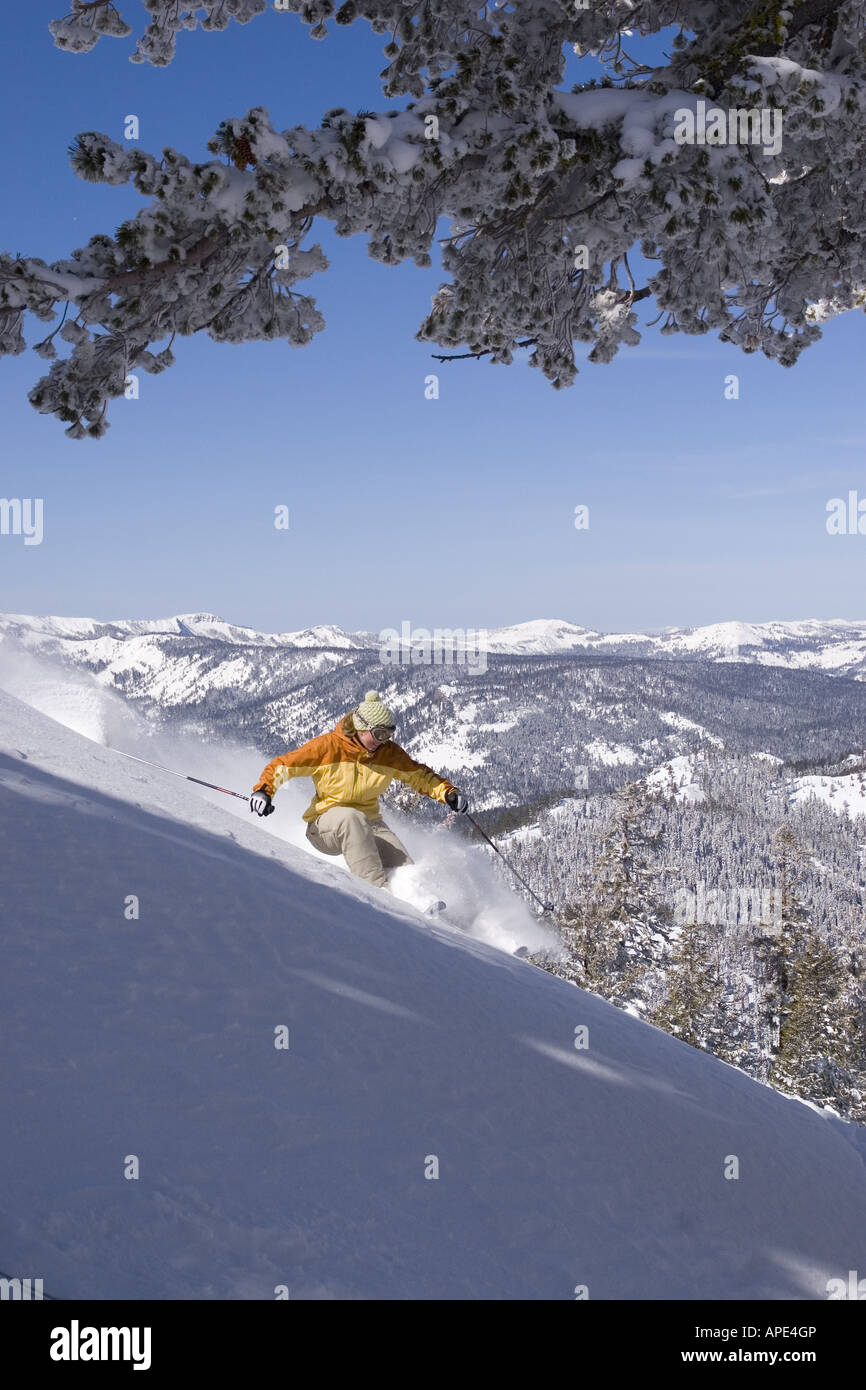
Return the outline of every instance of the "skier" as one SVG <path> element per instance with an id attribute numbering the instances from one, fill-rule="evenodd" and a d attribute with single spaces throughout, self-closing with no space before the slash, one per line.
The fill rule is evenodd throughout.
<path id="1" fill-rule="evenodd" d="M 380 818 L 378 799 L 394 778 L 461 813 L 468 812 L 468 800 L 450 781 L 438 776 L 430 768 L 412 759 L 393 739 L 396 729 L 392 713 L 381 701 L 377 691 L 369 691 L 358 707 L 341 718 L 334 729 L 307 742 L 295 751 L 275 757 L 264 769 L 250 799 L 250 810 L 262 817 L 272 813 L 274 792 L 290 777 L 310 776 L 317 790 L 303 818 L 307 823 L 306 837 L 317 850 L 329 855 L 343 855 L 350 872 L 378 886 L 387 887 L 390 870 L 414 862 L 395 833 Z"/>

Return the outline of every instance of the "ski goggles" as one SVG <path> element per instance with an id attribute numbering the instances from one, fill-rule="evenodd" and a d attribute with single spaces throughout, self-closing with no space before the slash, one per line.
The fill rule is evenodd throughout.
<path id="1" fill-rule="evenodd" d="M 396 731 L 394 727 L 379 726 L 370 728 L 369 732 L 371 732 L 376 739 L 378 743 L 382 744 L 386 743 L 392 739 Z"/>

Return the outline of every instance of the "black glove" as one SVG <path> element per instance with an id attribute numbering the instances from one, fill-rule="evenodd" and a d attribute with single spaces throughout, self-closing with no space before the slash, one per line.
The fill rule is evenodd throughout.
<path id="1" fill-rule="evenodd" d="M 446 804 L 454 811 L 460 813 L 466 813 L 468 810 L 468 803 L 467 799 L 460 791 L 456 789 L 447 793 L 445 797 Z"/>
<path id="2" fill-rule="evenodd" d="M 264 789 L 255 790 L 250 799 L 250 810 L 260 816 L 267 816 L 275 811 L 270 794 Z"/>

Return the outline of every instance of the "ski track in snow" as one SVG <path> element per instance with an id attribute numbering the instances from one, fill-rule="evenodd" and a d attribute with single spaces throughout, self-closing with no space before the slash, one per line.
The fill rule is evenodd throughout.
<path id="1" fill-rule="evenodd" d="M 825 1299 L 827 1281 L 864 1266 L 864 1130 L 757 1084 L 741 1072 L 480 940 L 429 919 L 301 846 L 303 793 L 278 795 L 278 814 L 262 824 L 239 803 L 123 759 L 6 694 L 0 694 L 0 833 L 6 901 L 0 1005 L 5 1020 L 0 1161 L 0 1250 L 11 1277 L 40 1277 L 55 1299 L 273 1299 L 276 1284 L 288 1284 L 291 1299 L 566 1299 L 585 1283 L 592 1299 Z M 462 905 L 474 930 L 485 927 L 485 884 L 505 893 L 478 851 L 450 845 L 452 836 L 410 828 L 413 848 L 429 851 L 405 890 L 420 893 L 437 864 L 447 883 L 478 860 Z M 260 770 L 250 751 L 206 749 L 191 770 L 242 790 Z M 155 745 L 129 723 L 130 750 L 155 757 Z M 739 1181 L 723 1177 L 729 1154 L 740 1159 Z M 575 1028 L 589 1028 L 589 1050 L 575 1050 Z M 274 1048 L 274 1029 L 289 1028 L 289 1050 Z M 139 1179 L 123 1178 L 129 1154 L 140 1159 Z M 140 900 L 138 921 L 123 915 L 130 893 Z M 423 1176 L 435 1154 L 439 1179 Z"/>

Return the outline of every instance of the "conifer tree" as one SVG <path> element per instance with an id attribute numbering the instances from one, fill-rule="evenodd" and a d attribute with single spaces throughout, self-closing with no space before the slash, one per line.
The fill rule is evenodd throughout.
<path id="1" fill-rule="evenodd" d="M 584 988 L 600 993 L 611 968 L 611 962 L 606 952 L 593 907 L 591 892 L 591 875 L 587 872 L 580 874 L 580 885 L 576 898 L 561 912 L 559 920 L 559 933 L 566 950 L 564 960 L 538 960 L 554 973 Z"/>
<path id="2" fill-rule="evenodd" d="M 707 924 L 692 922 L 682 926 L 666 976 L 666 990 L 664 1000 L 651 1014 L 650 1021 L 693 1046 L 709 1051 L 725 1060 L 733 1060 L 729 1023 L 725 1002 L 724 982 L 713 949 L 715 934 Z"/>
<path id="3" fill-rule="evenodd" d="M 757 944 L 758 957 L 765 969 L 765 1012 L 770 1027 L 769 1056 L 777 1055 L 781 1044 L 781 1037 L 791 1006 L 795 961 L 804 948 L 807 934 L 811 926 L 808 909 L 801 895 L 800 889 L 810 857 L 790 825 L 785 824 L 778 828 L 772 839 L 771 850 L 777 882 L 776 917 L 770 933 L 759 938 Z"/>
<path id="4" fill-rule="evenodd" d="M 74 440 L 106 433 L 108 400 L 123 394 L 129 371 L 160 373 L 175 363 L 174 347 L 195 333 L 228 343 L 274 339 L 302 347 L 324 328 L 324 316 L 303 283 L 329 266 L 314 229 L 327 220 L 339 236 L 368 236 L 370 255 L 387 266 L 410 260 L 426 269 L 440 253 L 444 275 L 415 336 L 447 350 L 433 356 L 478 358 L 509 365 L 521 350 L 557 390 L 574 382 L 584 355 L 595 365 L 640 342 L 642 300 L 663 334 L 718 334 L 723 341 L 791 367 L 832 318 L 866 301 L 862 128 L 866 91 L 866 0 L 522 0 L 504 4 L 460 0 L 413 4 L 398 0 L 202 0 L 185 8 L 176 0 L 145 0 L 148 18 L 130 60 L 160 67 L 183 59 L 194 34 L 254 21 L 271 44 L 326 38 L 331 25 L 367 25 L 383 37 L 382 110 L 329 109 L 312 129 L 298 124 L 290 102 L 272 118 L 263 106 L 224 115 L 204 152 L 130 147 L 102 131 L 63 131 L 76 175 L 91 182 L 133 186 L 144 201 L 134 216 L 48 264 L 38 255 L 0 253 L 0 354 L 24 351 L 24 313 L 39 321 L 33 349 L 51 365 L 29 396 L 34 408 L 62 420 Z M 130 0 L 72 0 L 72 10 L 49 25 L 56 45 L 68 54 L 85 55 L 98 43 L 127 46 Z"/>
<path id="5" fill-rule="evenodd" d="M 860 1120 L 866 1119 L 866 1075 L 863 1052 L 862 1015 L 850 988 L 850 977 L 835 951 L 813 930 L 808 931 L 790 965 L 790 983 L 778 1051 L 773 1061 L 769 1079 L 775 1087 L 831 1105 Z"/>
<path id="6" fill-rule="evenodd" d="M 645 782 L 634 782 L 622 787 L 613 797 L 613 813 L 607 828 L 601 835 L 600 850 L 595 862 L 592 891 L 593 913 L 599 929 L 608 941 L 616 968 L 622 970 L 636 955 L 650 961 L 657 956 L 656 941 L 671 916 L 656 895 L 657 880 L 668 870 L 654 866 L 650 861 L 660 848 L 663 837 L 663 829 L 648 830 L 647 821 L 654 808 L 654 802 Z"/>
<path id="7" fill-rule="evenodd" d="M 617 1002 L 636 1003 L 641 1009 L 658 983 L 652 972 L 668 949 L 671 914 L 656 894 L 657 879 L 669 870 L 653 866 L 650 858 L 658 852 L 664 834 L 659 826 L 650 831 L 647 823 L 655 808 L 655 801 L 644 782 L 627 784 L 613 795 L 610 819 L 598 836 L 599 848 L 592 871 L 583 877 L 579 894 L 564 916 L 562 934 L 569 955 L 566 977 Z"/>

